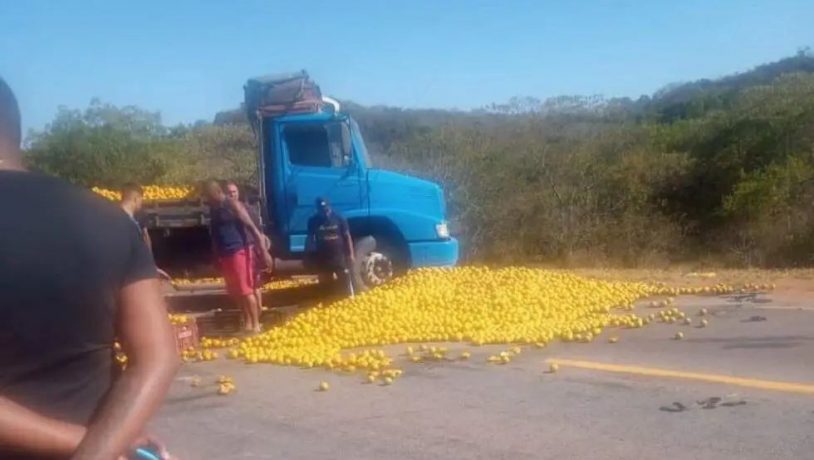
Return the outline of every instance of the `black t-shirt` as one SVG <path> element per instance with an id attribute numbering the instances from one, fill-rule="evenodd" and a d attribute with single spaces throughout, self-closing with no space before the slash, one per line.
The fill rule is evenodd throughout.
<path id="1" fill-rule="evenodd" d="M 309 219 L 308 226 L 308 235 L 314 235 L 317 255 L 323 258 L 332 259 L 339 259 L 344 257 L 347 251 L 347 243 L 344 236 L 348 233 L 348 225 L 346 220 L 335 212 L 332 212 L 327 216 L 321 213 L 317 213 Z"/>
<path id="2" fill-rule="evenodd" d="M 137 227 L 140 232 L 147 228 L 149 219 L 146 213 L 142 211 L 138 211 L 140 212 L 135 213 L 131 220 Z"/>
<path id="3" fill-rule="evenodd" d="M 118 293 L 122 287 L 136 281 L 156 277 L 156 270 L 152 258 L 132 220 L 116 205 L 92 193 L 47 176 L 32 173 L 0 171 L 0 350 L 0 394 L 43 415 L 75 423 L 86 424 L 111 385 L 116 367 L 113 363 L 114 324 Z"/>

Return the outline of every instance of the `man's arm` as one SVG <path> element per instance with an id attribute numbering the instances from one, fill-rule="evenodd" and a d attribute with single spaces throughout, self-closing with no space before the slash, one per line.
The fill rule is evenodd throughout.
<path id="1" fill-rule="evenodd" d="M 248 213 L 254 225 L 260 230 L 260 216 L 256 209 L 245 204 L 244 206 Z M 269 237 L 264 233 L 262 238 L 259 243 L 261 249 L 266 249 L 264 250 L 270 251 L 271 247 L 271 241 Z"/>
<path id="2" fill-rule="evenodd" d="M 72 458 L 76 460 L 109 460 L 123 454 L 142 431 L 147 421 L 160 405 L 179 365 L 165 304 L 156 278 L 136 281 L 124 287 L 120 294 L 118 325 L 118 335 L 128 356 L 128 366 L 113 386 L 96 416 L 89 426 L 86 435 Z"/>
<path id="3" fill-rule="evenodd" d="M 351 236 L 348 223 L 344 218 L 340 217 L 342 227 L 343 237 L 346 243 L 347 256 L 350 261 L 355 261 L 355 255 L 352 236 Z"/>
<path id="4" fill-rule="evenodd" d="M 315 224 L 313 216 L 312 218 L 309 218 L 307 225 L 307 234 L 305 242 L 305 253 L 311 253 L 316 250 L 316 245 Z"/>
<path id="5" fill-rule="evenodd" d="M 52 456 L 62 458 L 70 456 L 77 448 L 85 434 L 85 427 L 60 421 L 42 416 L 0 395 L 0 451 L 22 452 L 32 456 Z"/>
<path id="6" fill-rule="evenodd" d="M 151 238 L 147 229 L 143 227 L 142 230 L 142 238 L 145 244 L 152 254 L 152 245 Z"/>

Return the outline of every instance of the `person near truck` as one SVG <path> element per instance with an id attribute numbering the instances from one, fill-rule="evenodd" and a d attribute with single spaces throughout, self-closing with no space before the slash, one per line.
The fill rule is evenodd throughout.
<path id="1" fill-rule="evenodd" d="M 243 312 L 244 328 L 247 332 L 261 332 L 259 307 L 255 296 L 254 279 L 254 263 L 252 259 L 255 251 L 252 241 L 264 241 L 264 235 L 252 221 L 245 207 L 239 202 L 227 196 L 219 182 L 211 181 L 206 184 L 206 192 L 210 208 L 210 231 L 214 252 L 220 269 L 225 281 L 227 291 L 240 305 Z M 272 267 L 273 261 L 267 249 L 259 250 L 265 266 Z"/>
<path id="2" fill-rule="evenodd" d="M 120 206 L 134 224 L 141 235 L 144 242 L 148 248 L 152 250 L 152 244 L 144 216 L 141 212 L 143 207 L 144 195 L 143 189 L 139 185 L 132 183 L 128 183 L 123 186 L 121 190 L 121 197 Z"/>
<path id="3" fill-rule="evenodd" d="M 8 85 L 0 78 L 0 207 L 7 218 L 0 219 L 0 459 L 57 459 L 108 460 L 127 455 L 138 445 L 147 421 L 161 405 L 180 363 L 152 257 L 131 220 L 114 204 L 89 191 L 71 185 L 59 179 L 27 171 L 22 161 L 19 105 Z M 114 358 L 114 337 L 118 338 L 129 358 L 127 370 L 118 374 Z"/>
<path id="4" fill-rule="evenodd" d="M 253 257 L 255 263 L 254 270 L 253 284 L 255 291 L 255 296 L 259 310 L 262 312 L 263 308 L 262 289 L 262 272 L 268 269 L 263 262 L 263 258 L 259 251 L 265 250 L 270 251 L 271 247 L 270 239 L 264 233 L 261 245 L 252 240 L 251 243 L 256 251 Z M 232 181 L 226 181 L 226 193 L 228 197 L 242 204 L 246 209 L 255 226 L 261 229 L 260 216 L 256 209 L 241 201 L 240 189 L 236 182 Z M 251 234 L 246 235 L 251 238 Z"/>
<path id="5" fill-rule="evenodd" d="M 147 227 L 147 223 L 144 214 L 141 212 L 143 208 L 144 196 L 143 188 L 137 184 L 131 183 L 122 186 L 120 206 L 133 223 L 140 234 L 145 244 L 152 253 L 152 242 Z M 160 277 L 166 280 L 171 280 L 171 278 L 164 270 L 157 268 L 157 272 Z"/>
<path id="6" fill-rule="evenodd" d="M 353 282 L 351 272 L 354 260 L 353 242 L 347 221 L 343 217 L 333 210 L 327 200 L 320 197 L 315 200 L 316 213 L 308 220 L 306 246 L 306 258 L 320 274 L 320 284 L 330 284 L 336 276 L 339 288 L 349 294 L 353 294 Z"/>

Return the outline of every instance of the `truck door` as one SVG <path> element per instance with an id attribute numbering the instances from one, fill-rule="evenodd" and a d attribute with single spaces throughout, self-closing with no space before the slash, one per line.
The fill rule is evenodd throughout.
<path id="1" fill-rule="evenodd" d="M 304 250 L 308 219 L 314 214 L 316 197 L 326 198 L 337 212 L 347 215 L 362 208 L 362 186 L 361 168 L 352 160 L 350 134 L 347 123 L 343 121 L 329 121 L 327 122 L 305 122 L 284 124 L 281 128 L 280 137 L 285 169 L 285 196 L 290 252 L 300 252 Z"/>

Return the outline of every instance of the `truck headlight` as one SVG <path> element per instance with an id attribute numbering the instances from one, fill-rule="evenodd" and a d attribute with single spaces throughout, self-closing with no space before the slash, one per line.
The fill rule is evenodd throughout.
<path id="1" fill-rule="evenodd" d="M 447 222 L 442 222 L 436 225 L 436 233 L 439 239 L 449 239 L 450 235 Z"/>

